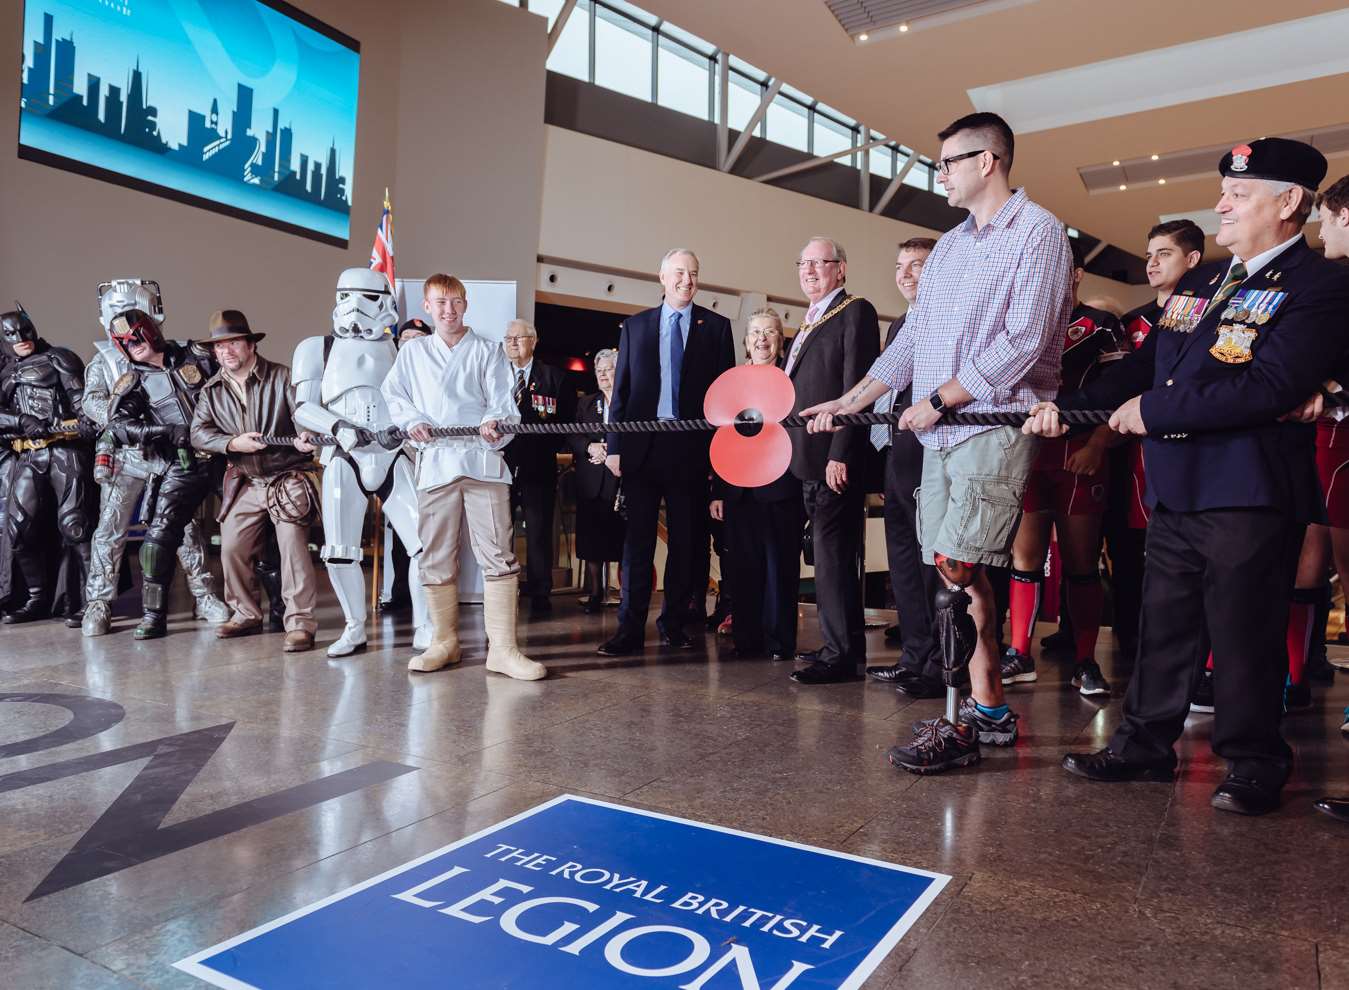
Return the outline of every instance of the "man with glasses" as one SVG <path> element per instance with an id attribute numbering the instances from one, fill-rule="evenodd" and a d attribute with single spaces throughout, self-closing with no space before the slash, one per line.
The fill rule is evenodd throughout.
<path id="1" fill-rule="evenodd" d="M 562 436 L 517 436 L 503 452 L 512 476 L 512 506 L 520 508 L 524 517 L 526 541 L 526 580 L 520 591 L 530 597 L 532 609 L 539 613 L 551 609 L 553 551 L 553 526 L 557 477 L 556 453 L 561 449 Z M 567 386 L 565 373 L 533 358 L 539 336 L 534 326 L 523 319 L 508 323 L 503 348 L 511 365 L 512 393 L 523 423 L 570 422 L 575 418 L 575 392 Z"/>
<path id="2" fill-rule="evenodd" d="M 802 481 L 803 501 L 811 527 L 817 612 L 823 644 L 819 649 L 798 656 L 808 664 L 790 675 L 795 682 L 810 685 L 853 680 L 866 658 L 860 568 L 865 490 L 861 471 L 869 433 L 862 427 L 851 427 L 829 435 L 790 431 L 792 443 L 791 472 Z M 862 376 L 879 353 L 880 338 L 877 312 L 867 300 L 846 293 L 847 257 L 843 247 L 830 237 L 812 237 L 802 250 L 797 263 L 800 285 L 811 304 L 794 339 L 784 368 L 796 388 L 794 412 L 823 401 Z"/>
<path id="3" fill-rule="evenodd" d="M 976 636 L 969 662 L 971 696 L 962 704 L 956 725 L 942 718 L 918 724 L 912 744 L 891 748 L 889 762 L 910 772 L 933 773 L 979 761 L 979 742 L 1010 746 L 1017 736 L 1017 720 L 1004 701 L 1000 676 L 994 596 L 984 567 L 1008 565 L 1011 542 L 1037 445 L 1013 427 L 956 426 L 941 422 L 947 410 L 993 412 L 1023 408 L 1057 393 L 1060 355 L 1072 301 L 1072 259 L 1062 222 L 1009 185 L 1015 138 L 1005 121 L 993 113 L 978 113 L 959 118 L 937 136 L 943 141 L 939 171 L 950 205 L 967 208 L 970 218 L 940 238 L 925 267 L 917 299 L 901 332 L 855 387 L 840 398 L 803 410 L 815 416 L 810 432 L 833 430 L 832 414 L 862 412 L 888 390 L 912 386 L 914 402 L 901 416 L 900 426 L 915 431 L 925 448 L 918 511 L 923 560 L 935 564 L 947 585 L 968 590 Z"/>

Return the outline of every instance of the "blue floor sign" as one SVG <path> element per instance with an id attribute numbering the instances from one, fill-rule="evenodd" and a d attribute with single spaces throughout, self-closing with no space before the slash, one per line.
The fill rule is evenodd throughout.
<path id="1" fill-rule="evenodd" d="M 859 987 L 950 879 L 942 875 L 573 796 L 561 797 L 181 961 L 176 967 L 222 988 L 540 988 L 690 990 L 816 990 Z"/>

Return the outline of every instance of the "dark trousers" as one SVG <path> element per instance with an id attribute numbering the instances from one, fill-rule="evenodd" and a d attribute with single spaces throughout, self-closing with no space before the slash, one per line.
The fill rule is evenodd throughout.
<path id="1" fill-rule="evenodd" d="M 801 501 L 795 498 L 770 502 L 742 498 L 725 502 L 725 525 L 728 553 L 723 561 L 730 564 L 730 583 L 733 599 L 733 636 L 738 649 L 747 653 L 762 649 L 791 658 L 795 653 L 800 571 L 800 549 L 804 519 Z"/>
<path id="2" fill-rule="evenodd" d="M 1285 636 L 1291 590 L 1305 525 L 1273 509 L 1240 509 L 1179 513 L 1157 506 L 1148 527 L 1138 662 L 1126 694 L 1123 721 L 1109 746 L 1125 760 L 1172 766 L 1177 760 L 1172 746 L 1182 732 L 1194 683 L 1204 667 L 1211 640 L 1215 661 L 1213 751 L 1232 763 L 1233 771 L 1277 788 L 1288 778 L 1292 752 L 1281 736 L 1282 688 L 1287 668 Z"/>
<path id="3" fill-rule="evenodd" d="M 939 679 L 942 673 L 940 656 L 933 631 L 934 597 L 939 587 L 936 569 L 923 563 L 917 530 L 915 492 L 921 483 L 923 446 L 910 431 L 894 434 L 890 447 L 885 448 L 883 487 L 886 545 L 891 587 L 898 614 L 901 637 L 900 665 L 912 672 Z"/>
<path id="4" fill-rule="evenodd" d="M 547 481 L 516 481 L 511 488 L 513 502 L 521 507 L 524 519 L 526 543 L 524 592 L 531 596 L 548 596 L 552 590 L 553 550 L 553 531 L 556 484 L 555 479 Z"/>
<path id="5" fill-rule="evenodd" d="M 860 558 L 862 545 L 864 493 L 860 484 L 851 485 L 841 494 L 833 492 L 824 481 L 804 481 L 803 486 L 803 504 L 812 527 L 817 611 L 823 643 L 819 660 L 826 663 L 850 665 L 865 662 L 866 655 L 864 618 L 860 587 Z"/>
<path id="6" fill-rule="evenodd" d="M 706 481 L 689 478 L 686 445 L 679 436 L 655 436 L 644 464 L 637 471 L 623 473 L 621 481 L 627 513 L 627 526 L 623 552 L 619 622 L 621 632 L 642 637 L 653 591 L 653 568 L 660 504 L 664 501 L 666 512 L 667 546 L 663 606 L 656 624 L 667 633 L 682 632 L 689 599 L 693 539 L 698 530 L 694 512 L 707 513 Z"/>

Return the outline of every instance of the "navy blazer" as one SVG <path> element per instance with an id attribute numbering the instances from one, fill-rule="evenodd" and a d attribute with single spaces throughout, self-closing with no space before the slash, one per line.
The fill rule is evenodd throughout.
<path id="1" fill-rule="evenodd" d="M 1228 261 L 1201 266 L 1186 275 L 1169 301 L 1166 312 L 1138 350 L 1108 368 L 1095 382 L 1061 400 L 1061 408 L 1115 408 L 1130 398 L 1141 394 L 1141 415 L 1149 433 L 1144 443 L 1149 503 L 1180 512 L 1227 508 L 1271 508 L 1293 514 L 1298 520 L 1313 521 L 1323 518 L 1324 507 L 1314 463 L 1314 426 L 1276 421 L 1308 398 L 1349 353 L 1349 270 L 1327 260 L 1300 239 L 1247 279 L 1238 291 L 1284 293 L 1272 315 L 1263 323 L 1232 312 L 1232 301 L 1209 307 L 1228 269 Z M 1166 313 L 1201 305 L 1205 307 L 1192 331 L 1167 325 Z"/>
<path id="2" fill-rule="evenodd" d="M 660 332 L 660 305 L 629 317 L 622 323 L 610 413 L 611 422 L 656 420 L 661 387 Z M 678 416 L 682 419 L 702 419 L 704 396 L 715 379 L 737 363 L 731 325 L 727 318 L 695 304 L 692 309 L 681 369 Z M 641 469 L 652 446 L 652 433 L 607 434 L 608 453 L 620 455 L 622 473 Z M 686 441 L 688 450 L 678 473 L 706 478 L 711 433 L 675 434 Z"/>

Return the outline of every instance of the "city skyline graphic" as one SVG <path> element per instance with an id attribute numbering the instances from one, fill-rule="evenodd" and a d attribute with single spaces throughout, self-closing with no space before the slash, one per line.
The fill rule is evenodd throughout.
<path id="1" fill-rule="evenodd" d="M 20 144 L 230 209 L 343 240 L 348 239 L 359 54 L 256 0 L 122 0 L 110 7 L 99 0 L 28 0 L 21 86 Z M 260 88 L 265 89 L 272 102 L 255 118 Z"/>

